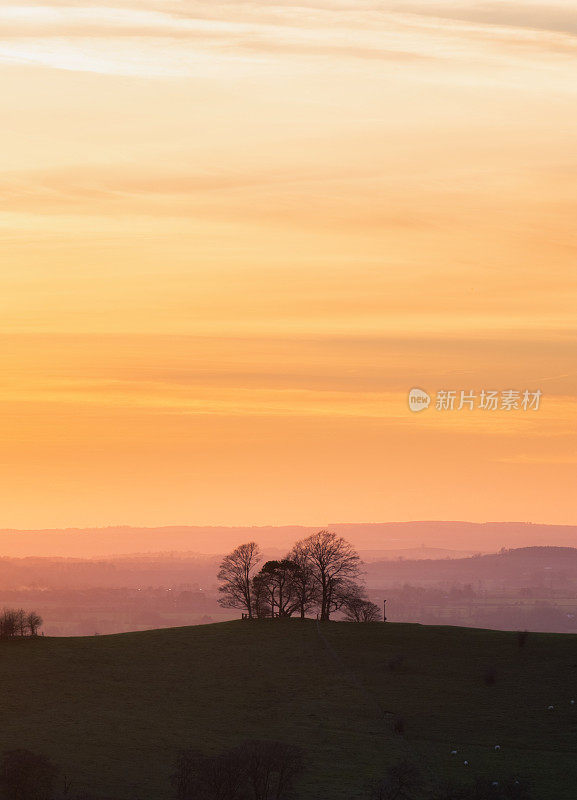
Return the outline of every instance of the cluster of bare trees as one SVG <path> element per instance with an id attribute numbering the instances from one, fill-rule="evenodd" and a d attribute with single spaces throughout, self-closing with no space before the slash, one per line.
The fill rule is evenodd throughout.
<path id="1" fill-rule="evenodd" d="M 284 559 L 268 561 L 258 570 L 262 557 L 259 547 L 255 542 L 240 545 L 222 561 L 218 575 L 221 596 L 219 602 L 224 607 L 241 609 L 250 617 L 290 617 L 298 613 L 302 619 L 312 611 L 323 621 L 329 620 L 331 614 L 340 611 L 348 621 L 377 621 L 381 619 L 380 609 L 366 597 L 364 587 L 359 582 L 361 562 L 357 553 L 349 542 L 330 531 L 322 530 L 296 543 Z"/>
<path id="2" fill-rule="evenodd" d="M 35 612 L 27 612 L 22 609 L 4 609 L 0 615 L 0 638 L 28 637 L 33 637 L 38 635 L 38 631 L 43 621 L 41 617 Z"/>
<path id="3" fill-rule="evenodd" d="M 281 742 L 265 740 L 252 740 L 214 756 L 206 756 L 194 750 L 182 750 L 178 756 L 172 780 L 177 800 L 287 800 L 293 797 L 294 782 L 303 769 L 303 753 L 299 747 Z"/>

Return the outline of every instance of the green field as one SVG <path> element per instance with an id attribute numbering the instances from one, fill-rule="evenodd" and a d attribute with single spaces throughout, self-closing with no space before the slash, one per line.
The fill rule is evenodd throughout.
<path id="1" fill-rule="evenodd" d="M 44 638 L 0 642 L 0 748 L 23 747 L 49 755 L 77 787 L 104 798 L 159 800 L 172 796 L 169 777 L 177 749 L 194 746 L 212 754 L 250 738 L 275 738 L 305 747 L 308 768 L 299 785 L 299 797 L 309 800 L 346 800 L 364 797 L 363 787 L 399 756 L 415 758 L 431 781 L 460 781 L 480 775 L 494 778 L 515 774 L 534 777 L 538 800 L 574 800 L 577 796 L 577 706 L 569 703 L 577 694 L 577 635 L 531 634 L 524 648 L 519 649 L 515 633 L 451 627 L 429 627 L 407 624 L 321 624 L 307 620 L 261 620 L 83 638 Z M 392 717 L 403 717 L 407 730 L 402 737 L 392 732 Z M 496 682 L 487 686 L 486 674 L 493 673 Z"/>

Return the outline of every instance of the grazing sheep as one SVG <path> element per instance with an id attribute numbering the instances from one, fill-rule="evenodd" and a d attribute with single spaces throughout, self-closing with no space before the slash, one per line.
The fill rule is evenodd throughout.
<path id="1" fill-rule="evenodd" d="M 457 750 L 452 750 L 451 753 L 451 755 L 455 755 L 457 754 Z"/>
<path id="2" fill-rule="evenodd" d="M 496 751 L 500 751 L 501 748 L 500 745 L 495 745 L 494 750 Z"/>
<path id="3" fill-rule="evenodd" d="M 548 710 L 554 710 L 554 706 L 553 705 L 549 705 L 548 708 Z"/>
<path id="4" fill-rule="evenodd" d="M 469 764 L 468 760 L 466 760 L 463 762 L 465 766 L 468 766 Z"/>

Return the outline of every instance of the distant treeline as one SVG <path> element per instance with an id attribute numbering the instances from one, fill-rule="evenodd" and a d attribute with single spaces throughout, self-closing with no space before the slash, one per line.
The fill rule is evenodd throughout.
<path id="1" fill-rule="evenodd" d="M 375 560 L 367 566 L 367 578 L 370 584 L 398 581 L 423 584 L 464 582 L 477 585 L 482 584 L 484 589 L 493 590 L 504 586 L 520 589 L 526 587 L 571 590 L 577 590 L 577 548 L 559 547 L 531 547 L 512 550 L 503 548 L 498 553 L 461 558 L 428 559 L 414 560 L 399 558 L 395 560 Z"/>
<path id="2" fill-rule="evenodd" d="M 0 638 L 33 637 L 38 635 L 38 631 L 43 621 L 41 617 L 35 612 L 27 612 L 22 609 L 4 609 L 0 615 Z"/>

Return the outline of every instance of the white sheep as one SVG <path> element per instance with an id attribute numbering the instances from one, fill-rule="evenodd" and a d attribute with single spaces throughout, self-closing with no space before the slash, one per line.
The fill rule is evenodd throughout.
<path id="1" fill-rule="evenodd" d="M 554 710 L 554 706 L 553 705 L 549 705 L 548 708 L 548 710 Z"/>
<path id="2" fill-rule="evenodd" d="M 451 756 L 452 754 L 453 756 L 457 754 L 457 750 L 452 750 L 451 752 Z"/>
<path id="3" fill-rule="evenodd" d="M 465 766 L 468 766 L 469 764 L 468 760 L 466 760 L 463 762 Z"/>
<path id="4" fill-rule="evenodd" d="M 496 751 L 500 751 L 501 747 L 498 744 L 494 746 L 494 750 Z"/>

